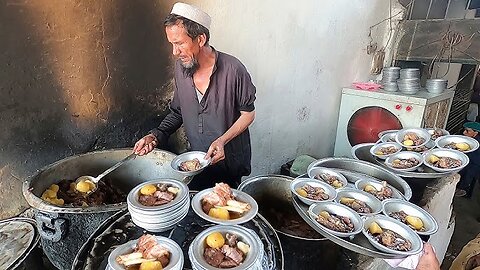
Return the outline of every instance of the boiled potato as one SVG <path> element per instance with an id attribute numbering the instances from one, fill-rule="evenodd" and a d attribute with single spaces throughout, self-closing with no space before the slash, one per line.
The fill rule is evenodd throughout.
<path id="1" fill-rule="evenodd" d="M 63 206 L 64 205 L 64 201 L 63 199 L 59 199 L 55 198 L 56 199 L 52 199 L 51 202 L 52 203 L 59 206 Z"/>
<path id="2" fill-rule="evenodd" d="M 53 199 L 57 197 L 57 193 L 55 191 L 48 189 L 46 190 L 45 190 L 42 196 L 42 198 L 44 194 L 46 198 L 48 198 Z"/>
<path id="3" fill-rule="evenodd" d="M 371 234 L 379 234 L 383 232 L 383 231 L 379 225 L 376 222 L 372 222 L 369 226 L 368 230 L 369 230 Z"/>
<path id="4" fill-rule="evenodd" d="M 225 243 L 225 239 L 221 233 L 219 232 L 212 232 L 214 233 L 209 234 L 206 239 L 206 243 L 209 247 L 214 248 L 221 248 Z"/>
<path id="5" fill-rule="evenodd" d="M 303 197 L 307 197 L 307 193 L 304 189 L 300 188 L 297 188 L 296 190 L 299 195 Z"/>
<path id="6" fill-rule="evenodd" d="M 230 215 L 228 211 L 229 210 L 218 208 L 211 208 L 209 211 L 208 215 L 214 218 L 225 220 L 229 220 L 230 219 Z"/>
<path id="7" fill-rule="evenodd" d="M 146 184 L 148 185 L 143 186 L 140 191 L 141 194 L 144 195 L 151 195 L 157 191 L 157 187 L 155 185 L 151 184 Z"/>
<path id="8" fill-rule="evenodd" d="M 48 188 L 51 190 L 56 193 L 59 191 L 59 186 L 55 184 L 53 184 Z"/>
<path id="9" fill-rule="evenodd" d="M 403 144 L 407 146 L 411 146 L 414 145 L 414 141 L 412 140 L 405 140 L 404 139 Z"/>
<path id="10" fill-rule="evenodd" d="M 346 197 L 342 197 L 340 200 L 340 202 L 344 204 L 353 203 L 355 199 L 353 198 Z"/>
<path id="11" fill-rule="evenodd" d="M 343 183 L 340 181 L 336 180 L 332 183 L 333 187 L 338 188 L 339 188 L 343 187 Z"/>
<path id="12" fill-rule="evenodd" d="M 147 262 L 142 262 L 140 265 L 139 270 L 159 270 L 163 269 L 161 262 L 157 261 L 145 261 Z"/>
<path id="13" fill-rule="evenodd" d="M 407 216 L 406 219 L 407 224 L 413 227 L 414 229 L 419 230 L 424 227 L 423 222 L 419 217 L 413 216 Z"/>
<path id="14" fill-rule="evenodd" d="M 466 143 L 456 143 L 455 145 L 458 150 L 462 151 L 466 151 L 470 150 L 470 146 Z"/>
<path id="15" fill-rule="evenodd" d="M 87 181 L 83 180 L 79 182 L 76 185 L 76 190 L 80 191 L 78 192 L 86 193 L 90 191 L 91 190 L 91 186 Z"/>
<path id="16" fill-rule="evenodd" d="M 433 164 L 434 163 L 435 163 L 441 159 L 439 157 L 435 155 L 431 155 L 429 159 L 429 162 Z"/>
<path id="17" fill-rule="evenodd" d="M 377 189 L 373 186 L 369 184 L 367 184 L 366 186 L 365 184 L 364 191 L 369 192 L 373 191 L 377 192 Z"/>
<path id="18" fill-rule="evenodd" d="M 326 211 L 322 211 L 318 214 L 324 218 L 328 219 L 329 217 L 330 219 L 330 214 Z"/>

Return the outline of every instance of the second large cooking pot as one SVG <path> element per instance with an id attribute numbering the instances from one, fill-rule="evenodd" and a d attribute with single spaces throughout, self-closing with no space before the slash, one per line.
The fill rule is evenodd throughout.
<path id="1" fill-rule="evenodd" d="M 73 180 L 82 175 L 97 175 L 131 153 L 132 149 L 118 149 L 93 152 L 74 156 L 63 159 L 45 167 L 29 178 L 23 184 L 23 194 L 30 206 L 36 210 L 35 218 L 40 236 L 43 250 L 52 263 L 59 269 L 70 269 L 73 260 L 80 247 L 97 228 L 99 224 L 116 212 L 127 207 L 126 201 L 122 203 L 87 207 L 61 207 L 52 205 L 42 200 L 41 195 L 51 184 L 58 183 L 61 179 Z M 185 177 L 174 171 L 170 165 L 171 160 L 177 155 L 166 151 L 154 150 L 146 156 L 142 156 L 130 161 L 113 172 L 108 176 L 117 187 L 127 194 L 135 186 L 139 183 L 164 177 L 173 178 L 188 183 L 192 178 Z"/>

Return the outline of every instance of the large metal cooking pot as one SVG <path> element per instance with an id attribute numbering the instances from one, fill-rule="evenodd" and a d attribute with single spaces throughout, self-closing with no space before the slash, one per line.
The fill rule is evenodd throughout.
<path id="1" fill-rule="evenodd" d="M 299 221 L 304 222 L 295 209 L 292 202 L 292 195 L 290 189 L 290 183 L 293 179 L 292 177 L 277 175 L 265 175 L 250 178 L 242 182 L 239 187 L 240 190 L 249 194 L 257 201 L 259 208 L 259 213 L 266 218 L 277 232 L 284 251 L 284 255 L 285 269 L 319 269 L 319 261 L 321 261 L 321 269 L 335 269 L 338 264 L 340 253 L 340 247 L 332 242 L 326 240 L 320 234 L 318 239 L 311 239 L 299 236 L 283 231 L 277 223 L 276 218 L 272 218 L 272 208 L 277 212 L 288 213 L 289 216 L 293 215 L 297 215 Z"/>
<path id="2" fill-rule="evenodd" d="M 36 210 L 35 218 L 40 235 L 43 250 L 52 263 L 59 269 L 70 269 L 74 258 L 81 246 L 103 221 L 118 211 L 127 208 L 127 202 L 100 206 L 84 207 L 61 207 L 48 204 L 41 199 L 41 195 L 50 185 L 58 182 L 63 179 L 73 180 L 82 175 L 98 175 L 106 169 L 130 154 L 132 149 L 118 149 L 93 152 L 74 156 L 63 159 L 45 167 L 29 178 L 23 184 L 23 194 L 30 206 Z M 170 163 L 176 155 L 167 151 L 155 150 L 148 154 L 130 161 L 113 172 L 109 176 L 121 190 L 127 194 L 133 187 L 142 182 L 165 177 L 181 180 L 188 184 L 192 177 L 186 177 L 174 171 Z"/>

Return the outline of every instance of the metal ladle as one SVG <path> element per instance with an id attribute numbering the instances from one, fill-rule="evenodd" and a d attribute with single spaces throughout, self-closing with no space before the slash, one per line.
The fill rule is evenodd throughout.
<path id="1" fill-rule="evenodd" d="M 86 195 L 88 195 L 96 191 L 98 187 L 98 183 L 102 178 L 122 165 L 126 162 L 130 160 L 135 158 L 137 156 L 134 152 L 132 154 L 128 156 L 112 166 L 96 177 L 88 176 L 81 176 L 77 178 L 75 182 L 75 186 L 76 190 L 85 194 Z M 90 186 L 87 192 L 83 192 L 79 190 L 78 189 L 78 183 L 82 182 L 82 181 L 87 183 Z"/>

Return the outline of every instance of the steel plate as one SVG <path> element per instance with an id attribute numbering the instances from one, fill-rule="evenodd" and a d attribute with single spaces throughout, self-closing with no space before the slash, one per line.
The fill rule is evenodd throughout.
<path id="1" fill-rule="evenodd" d="M 379 166 L 365 161 L 346 158 L 324 158 L 311 163 L 308 168 L 320 166 L 321 167 L 333 168 L 345 176 L 349 182 L 354 183 L 360 179 L 371 179 L 379 181 L 385 181 L 402 193 L 406 200 L 410 200 L 412 196 L 412 190 L 406 181 L 399 177 L 398 177 L 396 173 Z"/>
<path id="2" fill-rule="evenodd" d="M 401 177 L 408 178 L 425 179 L 429 179 L 440 178 L 448 176 L 456 172 L 437 172 L 431 169 L 424 165 L 420 166 L 419 169 L 423 172 L 410 172 L 402 171 L 404 172 L 394 170 L 389 168 L 383 161 L 377 159 L 370 154 L 370 148 L 376 144 L 372 143 L 366 143 L 362 144 L 355 145 L 352 149 L 352 155 L 355 159 L 369 162 L 378 165 L 387 170 Z"/>
<path id="3" fill-rule="evenodd" d="M 402 258 L 406 257 L 401 255 L 389 253 L 384 252 L 377 249 L 373 246 L 363 234 L 357 234 L 353 239 L 338 237 L 325 231 L 320 229 L 309 217 L 308 210 L 308 206 L 302 203 L 298 198 L 294 197 L 292 201 L 295 208 L 302 218 L 313 228 L 318 232 L 333 242 L 345 248 L 361 254 L 373 257 L 387 259 Z"/>

